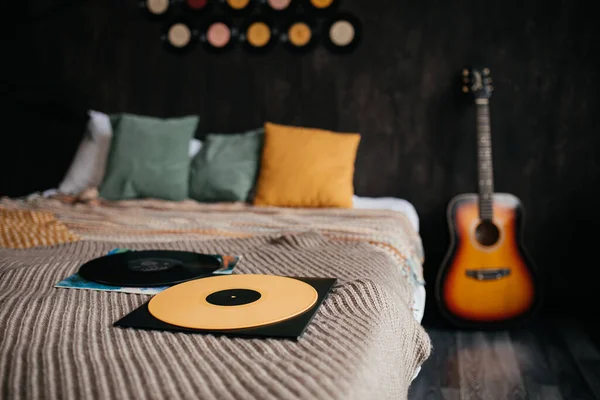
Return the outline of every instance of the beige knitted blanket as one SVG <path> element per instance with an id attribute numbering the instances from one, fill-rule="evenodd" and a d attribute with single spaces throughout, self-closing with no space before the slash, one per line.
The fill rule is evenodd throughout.
<path id="1" fill-rule="evenodd" d="M 51 245 L 37 239 L 24 242 L 38 245 L 0 246 L 0 398 L 10 399 L 316 399 L 405 399 L 411 379 L 430 351 L 430 339 L 411 313 L 413 285 L 422 281 L 422 249 L 420 239 L 404 215 L 389 211 L 258 208 L 242 204 L 199 204 L 192 201 L 176 203 L 147 200 L 93 204 L 67 204 L 60 200 L 35 197 L 25 200 L 1 199 L 0 208 L 15 222 L 14 210 L 41 212 L 44 218 L 26 217 L 45 225 L 52 214 L 51 227 L 69 231 L 68 238 Z M 147 295 L 55 288 L 54 284 L 73 273 L 86 261 L 100 256 L 116 246 L 137 249 L 169 249 L 243 255 L 234 273 L 256 273 L 311 277 L 337 277 L 338 282 L 298 342 L 276 339 L 248 339 L 117 328 L 111 324 L 150 299 Z M 37 226 L 29 232 L 27 224 L 16 223 L 21 239 L 46 231 Z"/>

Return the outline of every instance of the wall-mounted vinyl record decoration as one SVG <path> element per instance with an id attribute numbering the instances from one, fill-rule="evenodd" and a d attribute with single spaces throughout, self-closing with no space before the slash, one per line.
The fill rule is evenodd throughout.
<path id="1" fill-rule="evenodd" d="M 192 24 L 187 21 L 180 20 L 175 22 L 170 23 L 165 26 L 161 39 L 164 45 L 170 50 L 176 53 L 186 53 L 193 49 L 197 42 L 198 34 L 197 29 L 194 28 Z"/>
<path id="2" fill-rule="evenodd" d="M 243 43 L 245 49 L 253 53 L 264 53 L 273 47 L 276 42 L 278 32 L 269 19 L 262 17 L 255 17 L 245 23 L 240 33 L 240 39 Z"/>
<path id="3" fill-rule="evenodd" d="M 324 26 L 323 32 L 325 45 L 331 52 L 338 53 L 346 53 L 350 52 L 356 48 L 360 41 L 362 29 L 362 26 L 358 18 L 348 13 L 338 13 L 331 17 Z"/>
<path id="4" fill-rule="evenodd" d="M 173 7 L 172 6 L 170 0 L 141 0 L 138 4 L 141 9 L 143 10 L 147 17 L 154 19 L 161 19 L 167 17 L 171 12 Z"/>
<path id="5" fill-rule="evenodd" d="M 203 43 L 203 47 L 210 52 L 217 53 L 223 52 L 232 48 L 236 43 L 237 30 L 230 19 L 225 16 L 216 16 L 205 21 L 201 29 L 200 41 Z"/>
<path id="6" fill-rule="evenodd" d="M 337 6 L 339 2 L 338 0 L 304 0 L 305 5 L 308 11 L 315 13 L 322 14 L 333 12 Z"/>
<path id="7" fill-rule="evenodd" d="M 233 13 L 237 15 L 245 15 L 251 12 L 257 0 L 221 0 L 225 5 L 228 11 Z"/>
<path id="8" fill-rule="evenodd" d="M 303 53 L 313 48 L 317 43 L 317 24 L 313 19 L 307 16 L 295 16 L 290 19 L 282 33 L 282 37 L 285 47 L 289 50 L 296 53 Z"/>
<path id="9" fill-rule="evenodd" d="M 209 11 L 213 3 L 211 1 L 207 0 L 184 0 L 187 9 L 197 13 L 205 13 Z"/>
<path id="10" fill-rule="evenodd" d="M 276 15 L 280 15 L 287 14 L 293 11 L 296 7 L 297 3 L 292 0 L 261 0 L 262 3 L 260 8 L 266 12 L 271 13 Z"/>

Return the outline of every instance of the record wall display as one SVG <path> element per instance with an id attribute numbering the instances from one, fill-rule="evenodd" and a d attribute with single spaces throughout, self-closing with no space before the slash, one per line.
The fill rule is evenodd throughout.
<path id="1" fill-rule="evenodd" d="M 290 52 L 303 54 L 321 44 L 332 53 L 342 54 L 352 52 L 359 45 L 362 34 L 362 26 L 360 21 L 355 15 L 339 10 L 340 0 L 139 0 L 139 5 L 145 15 L 152 19 L 162 20 L 164 25 L 161 39 L 166 48 L 176 53 L 188 53 L 199 42 L 203 45 L 199 48 L 212 53 L 222 53 L 239 45 L 248 52 L 260 54 L 265 53 L 278 43 Z"/>
<path id="2" fill-rule="evenodd" d="M 193 280 L 173 286 L 157 294 L 146 303 L 113 324 L 118 327 L 207 334 L 217 334 L 241 337 L 265 337 L 284 338 L 298 340 L 304 332 L 337 280 L 333 278 L 307 278 L 254 274 L 237 274 L 239 275 L 215 276 Z"/>

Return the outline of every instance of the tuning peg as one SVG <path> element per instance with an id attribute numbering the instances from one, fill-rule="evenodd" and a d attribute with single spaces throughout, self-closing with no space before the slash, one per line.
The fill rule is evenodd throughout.
<path id="1" fill-rule="evenodd" d="M 462 86 L 462 91 L 465 93 L 467 93 L 469 90 L 467 86 Z"/>
<path id="2" fill-rule="evenodd" d="M 489 87 L 490 92 L 491 91 L 495 90 L 494 89 L 494 88 L 491 84 Z"/>
<path id="3" fill-rule="evenodd" d="M 469 82 L 469 78 L 465 76 L 465 78 L 464 76 L 462 80 L 464 83 L 468 83 Z"/>
<path id="4" fill-rule="evenodd" d="M 486 67 L 483 70 L 483 74 L 487 76 L 491 75 L 490 74 L 490 69 Z"/>
<path id="5" fill-rule="evenodd" d="M 466 68 L 465 67 L 462 71 L 462 75 L 466 77 L 467 76 L 469 75 L 469 70 Z"/>

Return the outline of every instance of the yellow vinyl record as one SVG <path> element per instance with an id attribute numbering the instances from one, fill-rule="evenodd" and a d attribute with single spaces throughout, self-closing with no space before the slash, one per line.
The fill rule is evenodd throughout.
<path id="1" fill-rule="evenodd" d="M 155 295 L 148 304 L 148 309 L 151 315 L 160 320 L 169 324 L 186 328 L 206 330 L 232 330 L 257 327 L 283 321 L 303 313 L 314 306 L 318 298 L 318 292 L 310 285 L 295 278 L 268 275 L 239 274 L 241 275 L 214 276 L 190 281 L 173 286 Z"/>

